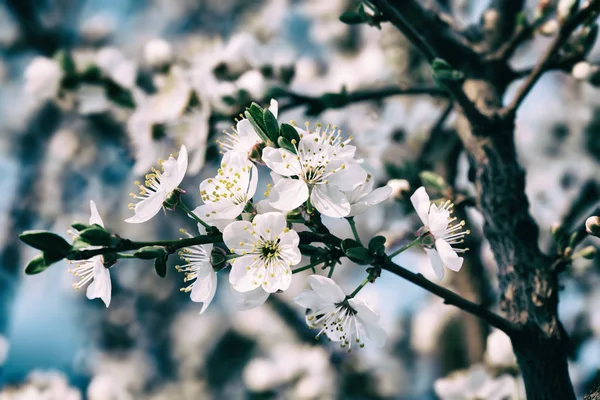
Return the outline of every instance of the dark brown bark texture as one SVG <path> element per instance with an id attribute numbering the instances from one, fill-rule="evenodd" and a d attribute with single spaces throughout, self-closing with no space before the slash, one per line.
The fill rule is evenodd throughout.
<path id="1" fill-rule="evenodd" d="M 397 27 L 431 62 L 434 57 L 441 57 L 467 76 L 461 87 L 448 85 L 447 90 L 455 101 L 455 108 L 458 114 L 457 131 L 469 158 L 477 191 L 477 205 L 485 220 L 484 233 L 490 244 L 496 260 L 500 287 L 500 306 L 506 317 L 517 327 L 509 333 L 525 384 L 528 400 L 576 399 L 567 368 L 567 336 L 558 318 L 558 272 L 552 259 L 542 253 L 538 245 L 539 228 L 529 213 L 529 204 L 525 192 L 525 172 L 519 164 L 514 141 L 516 110 L 504 109 L 502 103 L 505 88 L 515 77 L 506 60 L 487 56 L 510 44 L 510 51 L 501 51 L 508 57 L 519 44 L 511 43 L 517 35 L 515 23 L 524 6 L 524 0 L 494 0 L 482 16 L 481 23 L 462 35 L 452 26 L 452 22 L 427 2 L 412 0 L 373 0 L 375 5 L 385 18 Z M 539 75 L 529 79 L 528 85 L 532 87 Z M 559 36 L 566 37 L 573 31 L 562 31 Z M 595 0 L 591 3 L 597 8 L 599 2 Z M 547 63 L 540 65 L 540 71 Z"/>

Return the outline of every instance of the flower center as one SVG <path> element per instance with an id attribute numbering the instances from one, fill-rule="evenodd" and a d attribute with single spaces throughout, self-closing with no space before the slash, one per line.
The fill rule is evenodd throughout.
<path id="1" fill-rule="evenodd" d="M 264 264 L 269 263 L 279 258 L 280 251 L 279 240 L 265 240 L 258 243 L 258 247 L 257 251 L 260 255 L 261 259 L 266 263 Z"/>
<path id="2" fill-rule="evenodd" d="M 363 329 L 356 316 L 358 312 L 350 306 L 346 299 L 343 302 L 332 304 L 320 310 L 309 310 L 307 318 L 310 323 L 310 329 L 321 326 L 321 329 L 316 336 L 317 340 L 324 332 L 331 340 L 340 340 L 342 349 L 347 347 L 350 353 L 353 342 L 359 344 L 360 349 L 364 347 L 364 342 L 361 340 Z"/>
<path id="3" fill-rule="evenodd" d="M 235 205 L 246 203 L 248 199 L 247 196 L 248 187 L 242 187 L 240 182 L 249 182 L 249 178 L 245 175 L 249 175 L 251 166 L 245 167 L 239 170 L 227 169 L 225 164 L 218 171 L 218 175 L 216 178 L 208 180 L 209 188 L 205 189 L 200 192 L 202 200 L 205 202 L 219 202 L 223 200 L 229 200 Z"/>

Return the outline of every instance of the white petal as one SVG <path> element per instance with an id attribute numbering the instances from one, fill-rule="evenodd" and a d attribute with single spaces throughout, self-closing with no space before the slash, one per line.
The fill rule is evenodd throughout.
<path id="1" fill-rule="evenodd" d="M 452 247 L 445 240 L 441 239 L 436 239 L 435 246 L 444 265 L 451 270 L 456 272 L 459 271 L 462 266 L 463 262 L 463 258 L 459 257 Z"/>
<path id="2" fill-rule="evenodd" d="M 310 275 L 307 279 L 307 281 L 311 287 L 319 296 L 322 299 L 333 304 L 341 302 L 345 299 L 345 295 L 341 288 L 337 284 L 333 279 L 318 275 Z"/>
<path id="3" fill-rule="evenodd" d="M 278 116 L 278 103 L 275 99 L 271 99 L 270 102 L 269 110 L 275 117 L 276 119 Z"/>
<path id="4" fill-rule="evenodd" d="M 290 211 L 302 205 L 309 197 L 309 191 L 307 186 L 302 180 L 288 179 L 280 179 L 273 187 L 269 196 L 271 206 L 282 211 Z"/>
<path id="5" fill-rule="evenodd" d="M 354 216 L 358 214 L 363 212 L 371 206 L 375 205 L 384 201 L 388 198 L 391 193 L 392 188 L 388 186 L 383 186 L 383 187 L 376 189 L 365 196 L 359 201 L 357 203 L 351 204 L 351 210 L 348 216 Z"/>
<path id="6" fill-rule="evenodd" d="M 161 185 L 168 194 L 180 185 L 185 175 L 188 163 L 188 154 L 185 146 L 182 144 L 177 160 L 171 157 L 163 163 L 164 172 L 161 179 Z"/>
<path id="7" fill-rule="evenodd" d="M 90 201 L 91 215 L 89 220 L 89 224 L 97 224 L 101 226 L 104 226 L 103 221 L 99 214 L 96 206 L 93 200 Z"/>
<path id="8" fill-rule="evenodd" d="M 278 210 L 271 206 L 270 202 L 267 198 L 256 203 L 255 207 L 258 214 L 261 214 L 269 212 L 278 211 Z"/>
<path id="9" fill-rule="evenodd" d="M 323 308 L 328 305 L 332 305 L 328 302 L 323 302 L 323 299 L 313 290 L 306 290 L 299 293 L 293 300 L 294 302 L 302 307 L 313 310 L 319 310 Z"/>
<path id="10" fill-rule="evenodd" d="M 250 177 L 250 181 L 248 185 L 247 192 L 247 199 L 249 199 L 253 197 L 256 191 L 258 180 L 258 171 L 256 167 L 257 166 L 252 165 L 251 170 Z"/>
<path id="11" fill-rule="evenodd" d="M 237 205 L 228 200 L 224 200 L 217 203 L 208 203 L 201 205 L 194 210 L 197 216 L 206 221 L 212 223 L 216 220 L 232 220 L 241 214 L 245 206 L 244 202 Z"/>
<path id="12" fill-rule="evenodd" d="M 213 299 L 217 288 L 217 275 L 211 265 L 208 262 L 206 265 L 199 269 L 198 274 L 190 295 L 191 300 L 195 302 L 202 302 L 203 304 L 200 313 L 201 314 L 205 311 Z"/>
<path id="13" fill-rule="evenodd" d="M 429 213 L 429 229 L 434 236 L 434 237 L 439 238 L 445 236 L 449 222 L 450 214 L 448 210 L 442 210 L 438 208 L 435 204 L 432 204 Z"/>
<path id="14" fill-rule="evenodd" d="M 300 162 L 295 154 L 287 150 L 279 148 L 278 149 L 271 147 L 264 147 L 262 154 L 262 159 L 269 168 L 280 175 L 288 177 L 297 175 L 301 173 L 301 167 Z"/>
<path id="15" fill-rule="evenodd" d="M 417 213 L 419 217 L 425 226 L 429 226 L 429 216 L 430 200 L 428 195 L 424 187 L 419 187 L 413 194 L 410 198 L 411 202 Z"/>
<path id="16" fill-rule="evenodd" d="M 316 209 L 323 214 L 330 217 L 339 218 L 347 216 L 351 208 L 346 196 L 337 188 L 329 184 L 322 184 L 314 187 L 311 194 L 311 202 Z"/>
<path id="17" fill-rule="evenodd" d="M 236 290 L 232 287 L 231 292 L 234 299 L 234 303 L 237 309 L 241 311 L 249 310 L 257 307 L 261 305 L 266 301 L 270 294 L 262 289 L 262 287 L 259 287 L 253 290 L 245 292 L 241 292 Z"/>
<path id="18" fill-rule="evenodd" d="M 105 268 L 100 257 L 98 256 L 93 258 L 94 266 L 94 281 L 88 286 L 86 294 L 88 299 L 101 298 L 107 307 L 109 307 L 111 300 L 111 291 L 112 289 L 109 269 Z"/>
<path id="19" fill-rule="evenodd" d="M 339 170 L 328 177 L 329 184 L 336 186 L 339 190 L 346 191 L 352 190 L 365 181 L 367 177 L 367 173 L 359 164 L 353 163 L 342 163 L 345 167 Z"/>
<path id="20" fill-rule="evenodd" d="M 279 263 L 276 263 L 269 268 L 270 269 L 265 270 L 265 274 L 262 278 L 258 277 L 257 278 L 262 280 L 262 288 L 266 291 L 272 293 L 279 291 L 284 291 L 288 289 L 291 284 L 292 278 L 292 274 L 289 266 L 283 262 L 280 261 Z M 263 274 L 261 272 L 259 276 Z"/>
<path id="21" fill-rule="evenodd" d="M 261 285 L 261 282 L 258 282 L 254 275 L 257 268 L 254 268 L 255 260 L 254 261 L 255 255 L 249 255 L 233 259 L 232 268 L 229 276 L 229 280 L 235 290 L 242 292 L 247 292 L 255 289 Z"/>
<path id="22" fill-rule="evenodd" d="M 278 212 L 269 212 L 271 213 L 260 214 L 255 217 L 253 221 L 255 229 L 259 235 L 268 240 L 274 239 L 276 235 L 277 236 L 281 234 L 286 226 L 286 218 L 282 213 Z"/>
<path id="23" fill-rule="evenodd" d="M 280 240 L 280 254 L 284 260 L 292 265 L 298 264 L 301 260 L 302 255 L 298 247 L 299 243 L 299 237 L 296 231 L 291 230 L 286 233 L 282 233 L 279 238 Z"/>
<path id="24" fill-rule="evenodd" d="M 439 280 L 443 279 L 444 275 L 444 269 L 442 259 L 441 259 L 439 254 L 438 253 L 435 249 L 429 249 L 425 248 L 425 250 L 430 260 L 433 269 L 436 275 L 436 276 Z"/>
<path id="25" fill-rule="evenodd" d="M 159 212 L 162 208 L 163 203 L 166 197 L 166 193 L 161 191 L 154 193 L 148 197 L 136 204 L 134 209 L 135 215 L 130 218 L 125 220 L 125 222 L 132 223 L 141 223 L 145 222 L 149 220 Z"/>
<path id="26" fill-rule="evenodd" d="M 246 221 L 234 221 L 227 225 L 223 231 L 223 240 L 229 249 L 233 249 L 238 254 L 251 251 L 256 238 L 251 234 L 254 228 L 250 222 Z"/>

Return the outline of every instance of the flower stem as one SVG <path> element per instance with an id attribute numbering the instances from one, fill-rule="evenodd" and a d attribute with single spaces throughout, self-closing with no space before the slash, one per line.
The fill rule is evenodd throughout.
<path id="1" fill-rule="evenodd" d="M 131 259 L 138 258 L 133 255 L 134 254 L 124 253 L 117 253 L 115 254 L 118 259 L 124 259 L 126 258 Z"/>
<path id="2" fill-rule="evenodd" d="M 202 225 L 204 228 L 208 229 L 211 227 L 201 219 L 191 210 L 181 201 L 179 201 L 178 206 L 180 208 L 185 212 L 193 219 L 198 223 Z"/>
<path id="3" fill-rule="evenodd" d="M 347 217 L 346 219 L 348 222 L 352 230 L 355 239 L 362 247 L 362 244 L 357 231 L 356 226 L 354 219 L 354 217 Z"/>
<path id="4" fill-rule="evenodd" d="M 300 267 L 292 271 L 292 275 L 293 274 L 312 268 L 314 269 L 314 267 L 322 263 L 324 261 L 322 260 L 316 260 L 318 261 L 314 262 L 302 267 Z"/>
<path id="5" fill-rule="evenodd" d="M 409 243 L 403 246 L 397 250 L 392 253 L 388 255 L 390 259 L 403 252 L 411 247 L 412 247 L 420 243 L 420 238 L 416 238 L 416 239 Z"/>
<path id="6" fill-rule="evenodd" d="M 367 277 L 350 295 L 346 296 L 348 298 L 353 298 L 365 285 L 370 282 L 370 276 L 367 276 Z"/>
<path id="7" fill-rule="evenodd" d="M 335 266 L 335 264 L 334 264 L 330 266 L 328 273 L 328 278 L 331 278 L 334 272 Z"/>

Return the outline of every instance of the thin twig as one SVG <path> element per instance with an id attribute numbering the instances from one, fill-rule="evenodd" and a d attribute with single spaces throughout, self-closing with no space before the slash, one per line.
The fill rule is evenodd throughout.
<path id="1" fill-rule="evenodd" d="M 553 62 L 554 57 L 569 38 L 574 31 L 594 13 L 600 12 L 600 0 L 592 0 L 588 5 L 563 24 L 558 34 L 548 49 L 533 69 L 530 75 L 519 89 L 513 100 L 504 108 L 498 114 L 504 118 L 511 118 L 516 112 L 518 108 L 543 74 Z"/>

